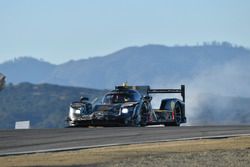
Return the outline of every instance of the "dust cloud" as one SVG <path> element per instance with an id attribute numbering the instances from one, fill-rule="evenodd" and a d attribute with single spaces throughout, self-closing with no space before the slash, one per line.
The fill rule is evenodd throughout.
<path id="1" fill-rule="evenodd" d="M 187 125 L 221 125 L 244 124 L 250 124 L 250 88 L 249 90 L 250 82 L 250 67 L 248 59 L 244 60 L 235 60 L 227 63 L 223 65 L 212 67 L 209 70 L 203 71 L 192 79 L 184 81 L 187 86 L 187 90 L 186 92 L 187 96 L 186 101 L 186 112 L 188 120 Z"/>
<path id="2" fill-rule="evenodd" d="M 202 70 L 196 75 L 192 78 L 182 80 L 178 80 L 170 83 L 167 82 L 159 84 L 159 82 L 154 84 L 153 83 L 153 87 L 172 88 L 180 88 L 180 84 L 185 84 L 186 88 L 186 106 L 187 126 L 192 125 L 250 125 L 250 58 L 246 57 L 246 59 L 237 60 L 237 59 L 231 61 L 224 64 L 213 66 L 211 68 Z M 154 108 L 159 108 L 161 99 L 169 97 L 169 95 L 153 95 L 153 99 L 152 104 Z M 176 97 L 171 94 L 170 93 L 170 97 L 175 97 Z M 178 94 L 177 98 L 181 98 Z"/>

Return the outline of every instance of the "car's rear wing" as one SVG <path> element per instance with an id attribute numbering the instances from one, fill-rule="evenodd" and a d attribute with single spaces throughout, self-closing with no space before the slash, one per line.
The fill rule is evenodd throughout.
<path id="1" fill-rule="evenodd" d="M 181 85 L 181 89 L 153 89 L 149 88 L 147 92 L 148 94 L 161 93 L 180 93 L 182 97 L 184 103 L 185 101 L 185 85 Z"/>
<path id="2" fill-rule="evenodd" d="M 116 89 L 133 89 L 138 91 L 143 95 L 151 94 L 164 93 L 180 93 L 182 97 L 184 103 L 185 101 L 185 85 L 181 85 L 181 89 L 151 89 L 150 86 L 132 86 L 124 85 L 122 86 L 116 86 Z"/>

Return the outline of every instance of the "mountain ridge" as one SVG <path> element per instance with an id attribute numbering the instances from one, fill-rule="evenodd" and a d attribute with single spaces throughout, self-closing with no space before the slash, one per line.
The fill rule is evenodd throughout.
<path id="1" fill-rule="evenodd" d="M 206 70 L 212 67 L 223 65 L 231 61 L 238 59 L 244 61 L 250 61 L 250 52 L 248 49 L 241 47 L 233 46 L 229 43 L 214 44 L 198 46 L 175 46 L 171 47 L 162 45 L 156 45 L 134 46 L 125 48 L 104 56 L 88 58 L 89 59 L 72 60 L 59 65 L 54 65 L 44 61 L 40 61 L 33 58 L 21 58 L 11 63 L 4 63 L 0 64 L 0 71 L 6 75 L 8 79 L 8 82 L 18 83 L 22 82 L 41 83 L 47 83 L 71 86 L 76 86 L 97 88 L 101 89 L 110 88 L 125 81 L 127 81 L 132 84 L 155 84 L 155 82 L 162 82 L 162 80 L 168 80 L 169 83 L 177 82 L 179 84 L 181 80 L 194 77 L 202 71 Z"/>

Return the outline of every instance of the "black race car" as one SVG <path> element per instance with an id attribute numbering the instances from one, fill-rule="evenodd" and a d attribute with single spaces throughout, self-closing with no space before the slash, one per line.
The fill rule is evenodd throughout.
<path id="1" fill-rule="evenodd" d="M 103 98 L 102 103 L 94 106 L 87 99 L 82 98 L 79 102 L 74 102 L 70 105 L 70 109 L 69 114 L 67 120 L 69 126 L 100 126 L 111 125 L 134 126 L 141 126 L 161 124 L 178 126 L 182 123 L 186 123 L 185 108 L 185 87 L 183 84 L 180 89 L 152 89 L 148 86 L 129 86 L 125 85 L 123 86 L 118 86 L 113 90 L 107 93 Z M 181 93 L 183 100 L 175 98 L 170 98 L 162 99 L 159 109 L 153 109 L 151 104 L 152 96 L 149 95 L 155 93 Z"/>

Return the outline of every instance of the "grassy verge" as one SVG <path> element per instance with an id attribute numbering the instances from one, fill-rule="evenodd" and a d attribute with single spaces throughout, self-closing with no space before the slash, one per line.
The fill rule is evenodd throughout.
<path id="1" fill-rule="evenodd" d="M 75 166 L 73 167 L 82 166 L 119 166 L 123 167 L 128 166 L 132 167 L 135 166 L 198 166 L 248 166 L 250 163 L 250 137 L 237 137 L 233 138 L 223 139 L 197 140 L 189 141 L 167 142 L 148 144 L 140 144 L 124 146 L 118 146 L 102 148 L 88 149 L 76 151 L 72 151 L 52 153 L 43 153 L 26 155 L 14 156 L 0 157 L 0 162 L 1 166 Z"/>

